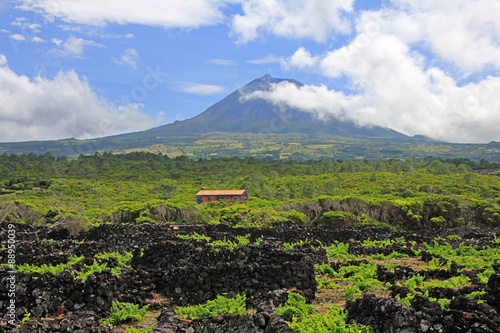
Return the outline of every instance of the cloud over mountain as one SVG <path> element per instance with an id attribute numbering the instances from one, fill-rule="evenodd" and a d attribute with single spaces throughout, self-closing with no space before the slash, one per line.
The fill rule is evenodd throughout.
<path id="1" fill-rule="evenodd" d="M 6 57 L 0 54 L 0 98 L 2 102 L 0 106 L 0 141 L 20 141 L 54 139 L 69 137 L 85 138 L 102 136 L 150 128 L 154 123 L 153 119 L 141 112 L 142 104 L 116 105 L 96 95 L 86 79 L 78 76 L 74 71 L 61 71 L 52 79 L 40 76 L 32 78 L 17 74 L 9 68 Z"/>
<path id="2" fill-rule="evenodd" d="M 452 142 L 486 142 L 492 138 L 498 137 L 498 124 L 500 124 L 500 99 L 497 94 L 500 89 L 500 78 L 491 77 L 478 84 L 470 84 L 464 87 L 459 87 L 442 72 L 437 69 L 432 69 L 422 74 L 421 81 L 399 87 L 397 79 L 392 87 L 372 87 L 358 94 L 347 95 L 340 91 L 330 90 L 325 86 L 305 85 L 301 87 L 286 82 L 273 85 L 271 90 L 254 92 L 244 98 L 249 99 L 261 98 L 279 106 L 284 105 L 312 113 L 319 119 L 328 119 L 333 116 L 343 120 L 352 120 L 363 126 L 377 125 L 388 127 L 409 135 L 423 134 L 430 137 Z M 404 94 L 400 91 L 405 89 L 412 89 Z"/>
<path id="3" fill-rule="evenodd" d="M 12 51 L 2 50 L 13 62 L 10 66 L 20 74 L 41 72 L 75 74 L 81 82 L 83 75 L 92 79 L 93 90 L 116 96 L 123 94 L 124 87 L 139 85 L 148 74 L 137 67 L 161 67 L 163 72 L 169 73 L 170 89 L 167 94 L 151 94 L 143 101 L 146 110 L 156 113 L 168 104 L 169 120 L 177 113 L 195 115 L 201 109 L 190 109 L 183 94 L 190 93 L 190 100 L 197 106 L 204 102 L 199 96 L 213 95 L 225 92 L 224 87 L 239 86 L 245 80 L 267 72 L 280 77 L 292 77 L 306 83 L 315 83 L 301 88 L 278 84 L 271 92 L 256 93 L 252 96 L 271 100 L 277 104 L 288 103 L 314 113 L 319 117 L 334 115 L 350 118 L 361 124 L 370 124 L 390 127 L 409 135 L 422 134 L 438 139 L 456 142 L 477 142 L 500 141 L 500 132 L 494 127 L 499 123 L 500 105 L 500 22 L 497 18 L 500 7 L 499 0 L 390 0 L 379 2 L 344 0 L 211 0 L 172 1 L 154 0 L 137 1 L 91 0 L 85 2 L 69 0 L 20 0 L 13 6 L 12 18 L 1 27 L 0 32 L 12 47 Z M 129 67 L 133 71 L 126 71 L 112 63 Z"/>

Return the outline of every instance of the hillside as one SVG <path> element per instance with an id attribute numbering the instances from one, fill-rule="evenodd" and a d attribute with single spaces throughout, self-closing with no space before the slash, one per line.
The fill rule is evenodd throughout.
<path id="1" fill-rule="evenodd" d="M 301 86 L 300 82 L 293 80 L 278 79 L 266 74 L 235 91 L 193 118 L 161 126 L 144 131 L 88 140 L 67 139 L 54 141 L 41 141 L 10 143 L 0 143 L 0 153 L 34 153 L 41 154 L 49 152 L 56 156 L 73 156 L 98 152 L 124 153 L 134 151 L 143 151 L 166 154 L 171 157 L 186 155 L 194 157 L 243 157 L 308 159 L 312 158 L 357 159 L 364 158 L 373 160 L 432 156 L 446 158 L 467 158 L 477 161 L 484 159 L 492 161 L 500 161 L 500 147 L 499 143 L 481 144 L 453 144 L 435 141 L 423 136 L 410 137 L 391 129 L 377 126 L 369 127 L 360 127 L 353 123 L 332 118 L 326 122 L 315 118 L 312 114 L 294 108 L 276 107 L 271 103 L 261 99 L 244 100 L 240 97 L 255 91 L 270 89 L 271 84 L 286 81 Z"/>
<path id="2" fill-rule="evenodd" d="M 412 140 L 407 136 L 390 129 L 375 126 L 371 127 L 358 127 L 354 123 L 333 119 L 327 122 L 314 118 L 313 114 L 292 108 L 278 108 L 268 101 L 261 99 L 244 100 L 242 97 L 253 92 L 262 90 L 267 91 L 271 88 L 271 84 L 283 82 L 289 82 L 301 87 L 300 82 L 294 80 L 278 79 L 268 74 L 251 82 L 232 93 L 197 116 L 189 119 L 162 126 L 146 131 L 134 134 L 136 138 L 146 139 L 178 136 L 185 136 L 188 132 L 190 136 L 213 132 L 244 133 L 271 133 L 275 134 L 288 133 L 301 133 L 312 134 L 320 132 L 344 137 L 363 138 L 382 138 L 396 140 Z"/>

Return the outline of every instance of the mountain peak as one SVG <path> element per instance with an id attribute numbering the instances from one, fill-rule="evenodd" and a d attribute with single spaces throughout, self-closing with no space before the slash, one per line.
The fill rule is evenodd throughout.
<path id="1" fill-rule="evenodd" d="M 267 73 L 265 75 L 252 81 L 239 89 L 239 93 L 243 94 L 247 94 L 259 90 L 264 91 L 268 91 L 271 89 L 271 85 L 279 83 L 286 82 L 292 83 L 299 87 L 303 85 L 303 84 L 295 80 L 291 79 L 282 79 L 276 78 Z"/>
<path id="2" fill-rule="evenodd" d="M 409 138 L 392 130 L 375 126 L 368 128 L 359 127 L 352 122 L 332 118 L 324 121 L 316 118 L 312 113 L 292 107 L 277 106 L 267 100 L 258 98 L 246 99 L 241 97 L 257 91 L 271 91 L 276 84 L 293 84 L 300 88 L 303 84 L 293 79 L 284 79 L 276 78 L 267 73 L 265 75 L 252 81 L 238 89 L 193 118 L 162 126 L 149 130 L 146 134 L 153 138 L 179 136 L 185 136 L 191 133 L 225 132 L 232 133 L 316 133 L 320 132 L 343 137 L 372 138 L 387 138 L 404 140 Z"/>
<path id="3" fill-rule="evenodd" d="M 272 79 L 273 79 L 275 78 L 268 73 L 267 73 L 262 77 L 259 79 L 265 81 Z"/>

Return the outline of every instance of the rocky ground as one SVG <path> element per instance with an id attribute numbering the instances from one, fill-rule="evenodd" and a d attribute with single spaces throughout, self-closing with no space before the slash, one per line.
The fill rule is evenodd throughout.
<path id="1" fill-rule="evenodd" d="M 185 226 L 144 224 L 140 225 L 102 225 L 76 235 L 70 235 L 65 229 L 54 231 L 47 228 L 16 225 L 16 265 L 54 266 L 67 263 L 71 256 L 84 256 L 82 261 L 55 274 L 10 272 L 10 267 L 0 266 L 0 314 L 7 314 L 10 302 L 9 277 L 15 275 L 15 326 L 10 325 L 8 315 L 4 316 L 0 324 L 0 331 L 39 332 L 124 332 L 123 328 L 101 326 L 102 321 L 107 318 L 113 301 L 128 302 L 143 306 L 149 304 L 149 311 L 156 314 L 151 321 L 154 332 L 293 332 L 288 323 L 273 311 L 287 300 L 288 290 L 300 293 L 321 312 L 321 308 L 331 304 L 341 305 L 349 312 L 349 320 L 371 326 L 375 332 L 500 332 L 500 262 L 492 262 L 491 267 L 495 272 L 482 284 L 480 277 L 486 269 L 467 269 L 455 262 L 437 269 L 423 269 L 425 263 L 447 259 L 425 251 L 421 244 L 446 237 L 451 247 L 457 248 L 462 244 L 498 250 L 497 230 L 461 229 L 439 233 L 412 233 L 372 227 L 359 228 L 333 227 L 307 228 L 285 223 L 270 229 L 251 229 L 233 228 L 223 225 Z M 388 256 L 392 253 L 406 255 L 404 260 L 394 260 L 390 269 L 381 262 L 377 265 L 376 280 L 391 287 L 377 293 L 365 292 L 349 300 L 337 289 L 319 288 L 316 264 L 327 264 L 337 273 L 343 266 L 354 266 L 373 261 L 374 255 Z M 175 306 L 200 304 L 221 294 L 244 293 L 250 310 L 246 315 L 230 314 L 192 320 L 176 316 Z M 410 293 L 404 282 L 417 275 L 430 279 L 443 280 L 459 276 L 468 277 L 470 284 L 456 288 L 430 288 L 425 296 L 416 295 L 411 307 L 399 301 Z M 108 270 L 92 273 L 85 279 L 77 279 L 73 273 L 91 265 L 96 255 L 115 251 L 133 253 L 126 267 L 117 275 Z M 349 254 L 358 260 L 340 260 L 327 256 L 326 246 L 349 243 Z M 380 247 L 366 246 L 362 242 L 368 239 L 374 241 L 393 240 L 398 238 L 405 241 Z M 213 246 L 213 241 L 238 242 L 241 236 L 248 237 L 249 245 Z M 119 265 L 116 258 L 97 259 L 98 264 L 113 268 Z M 7 244 L 9 224 L 3 223 L 0 230 L 1 244 Z M 8 263 L 8 252 L 5 246 L 1 250 L 0 263 Z M 432 299 L 449 299 L 445 308 Z M 482 292 L 478 300 L 466 296 L 474 292 Z M 285 249 L 283 243 L 295 243 L 295 248 Z M 189 236 L 204 235 L 211 240 Z"/>

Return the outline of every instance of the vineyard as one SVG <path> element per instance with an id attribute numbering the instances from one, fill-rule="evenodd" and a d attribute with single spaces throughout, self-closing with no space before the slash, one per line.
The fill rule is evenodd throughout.
<path id="1" fill-rule="evenodd" d="M 272 228 L 234 228 L 222 225 L 102 225 L 71 236 L 66 229 L 55 231 L 45 227 L 33 228 L 23 224 L 16 224 L 16 328 L 10 328 L 22 332 L 60 332 L 81 330 L 87 332 L 444 332 L 498 332 L 500 321 L 500 239 L 497 230 L 462 228 L 438 232 L 397 232 L 389 228 L 367 227 L 302 227 L 292 223 L 281 223 Z M 2 313 L 7 313 L 8 293 L 3 282 L 1 296 Z M 8 277 L 9 268 L 4 265 L 0 270 L 2 282 Z M 8 225 L 2 223 L 2 245 L 7 236 Z M 7 262 L 7 250 L 2 248 L 2 261 Z M 3 321 L 3 330 L 10 327 Z"/>
<path id="2" fill-rule="evenodd" d="M 499 165 L 483 160 L 478 163 L 464 159 L 443 160 L 434 158 L 378 161 L 309 160 L 305 162 L 230 158 L 192 160 L 183 156 L 172 159 L 161 154 L 139 153 L 116 155 L 106 153 L 69 159 L 49 155 L 0 155 L 0 218 L 2 247 L 0 251 L 0 307 L 2 331 L 26 332 L 500 332 L 500 188 Z M 246 189 L 250 198 L 245 203 L 225 200 L 197 203 L 195 195 L 202 186 L 211 189 Z"/>

